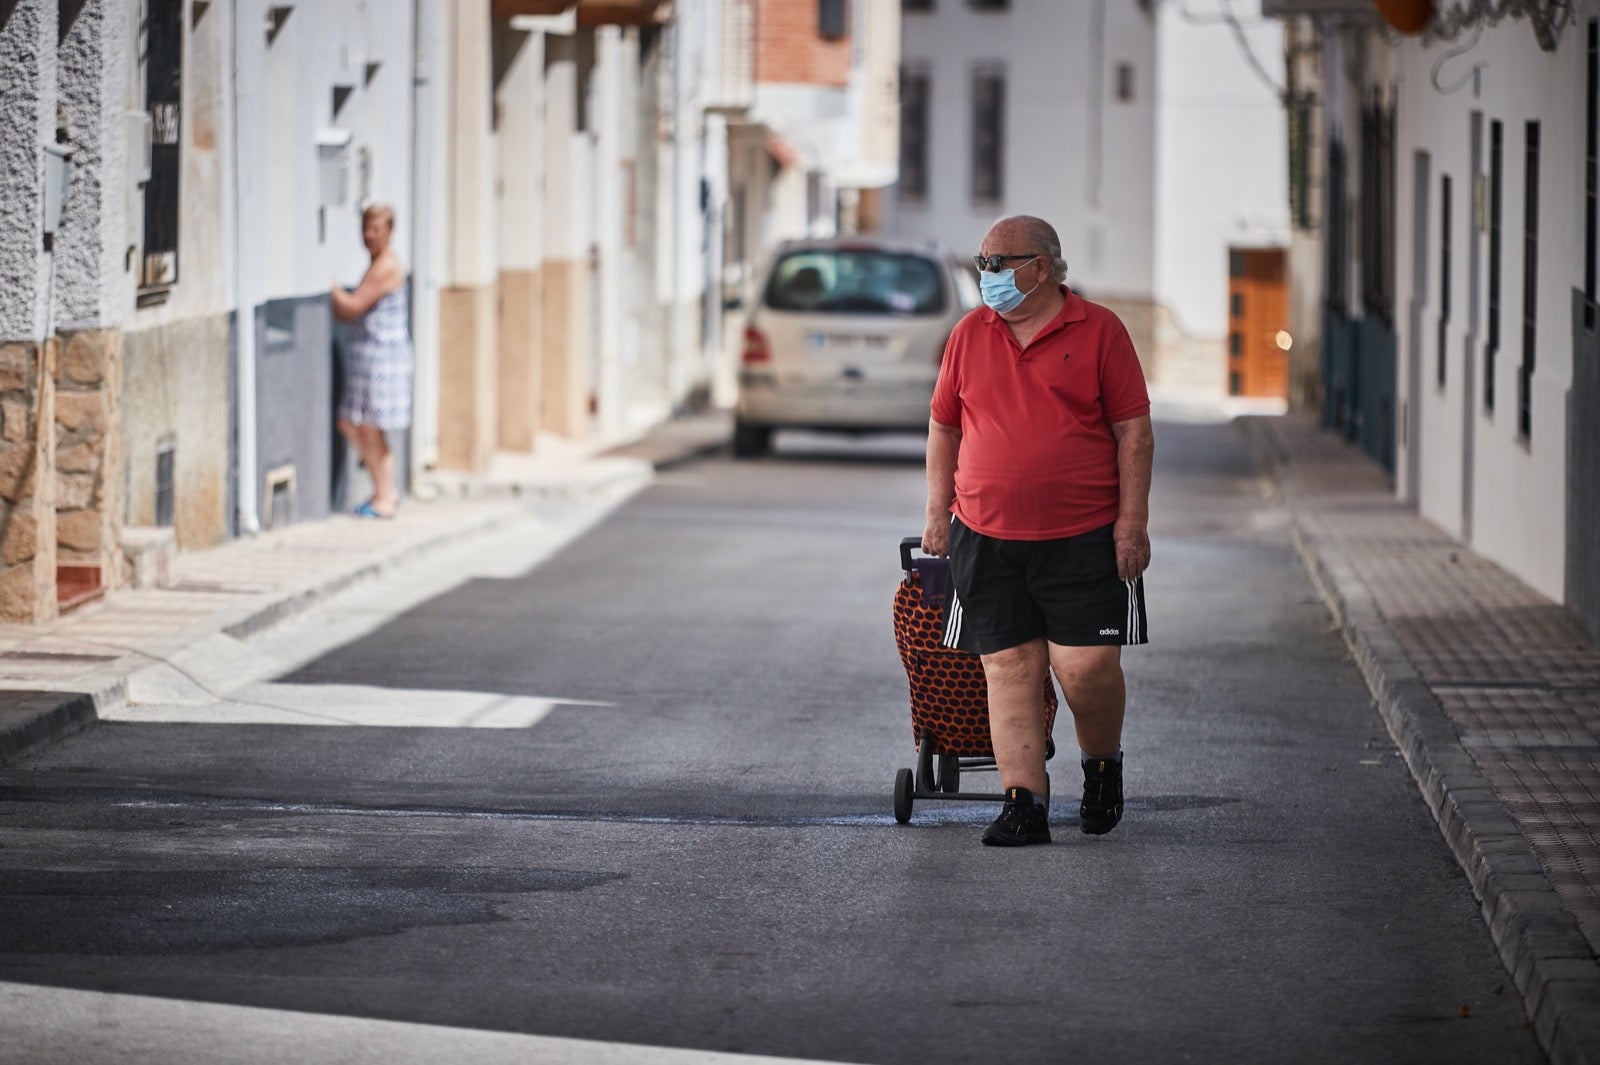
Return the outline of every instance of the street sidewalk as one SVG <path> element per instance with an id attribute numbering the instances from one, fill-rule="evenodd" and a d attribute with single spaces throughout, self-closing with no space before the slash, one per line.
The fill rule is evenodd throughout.
<path id="1" fill-rule="evenodd" d="M 551 441 L 533 456 L 499 456 L 484 475 L 432 474 L 421 480 L 395 520 L 374 520 L 342 515 L 285 527 L 175 557 L 163 587 L 120 591 L 42 626 L 0 624 L 0 765 L 11 763 L 96 721 L 99 712 L 125 704 L 130 677 L 217 633 L 242 639 L 295 616 L 337 592 L 472 537 L 486 534 L 524 515 L 530 505 L 594 500 L 627 492 L 645 483 L 654 472 L 726 445 L 732 430 L 728 413 L 714 410 L 671 419 L 636 441 L 598 454 Z"/>
<path id="2" fill-rule="evenodd" d="M 1393 496 L 1386 473 L 1366 455 L 1301 413 L 1239 420 L 1291 513 L 1295 543 L 1377 700 L 1379 710 L 1481 903 L 1482 914 L 1547 1053 L 1556 1065 L 1600 1064 L 1600 653 L 1573 615 L 1446 535 Z"/>

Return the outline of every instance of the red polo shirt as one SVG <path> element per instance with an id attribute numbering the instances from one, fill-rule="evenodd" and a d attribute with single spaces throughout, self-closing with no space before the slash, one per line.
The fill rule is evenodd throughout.
<path id="1" fill-rule="evenodd" d="M 931 407 L 934 421 L 961 430 L 953 510 L 966 526 L 984 535 L 1009 540 L 1045 540 L 1077 535 L 1116 521 L 1120 502 L 1115 440 L 1111 425 L 1149 414 L 1150 404 L 1142 369 L 1125 327 L 1110 310 L 1078 297 L 1063 285 L 1064 307 L 1024 350 L 999 315 L 986 306 L 970 312 L 956 325 L 947 345 Z"/>

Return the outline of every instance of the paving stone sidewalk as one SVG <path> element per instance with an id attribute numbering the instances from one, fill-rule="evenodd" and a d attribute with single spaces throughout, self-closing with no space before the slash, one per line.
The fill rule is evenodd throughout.
<path id="1" fill-rule="evenodd" d="M 125 703 L 129 678 L 139 670 L 174 657 L 200 640 L 220 633 L 241 639 L 300 613 L 334 593 L 524 516 L 531 504 L 594 499 L 642 485 L 654 472 L 725 445 L 732 428 L 726 412 L 712 411 L 670 420 L 640 439 L 598 455 L 553 444 L 544 454 L 499 459 L 481 476 L 430 475 L 392 521 L 341 516 L 293 525 L 175 556 L 163 587 L 120 591 L 42 626 L 0 624 L 0 764 L 15 761 L 96 721 L 97 708 Z"/>
<path id="2" fill-rule="evenodd" d="M 1297 413 L 1277 418 L 1239 419 L 1292 515 L 1296 544 L 1374 693 L 1377 705 L 1481 903 L 1483 915 L 1546 1050 L 1557 1065 L 1600 1064 L 1600 668 L 1600 652 L 1571 613 L 1448 536 L 1395 498 L 1382 467 L 1307 416 Z"/>

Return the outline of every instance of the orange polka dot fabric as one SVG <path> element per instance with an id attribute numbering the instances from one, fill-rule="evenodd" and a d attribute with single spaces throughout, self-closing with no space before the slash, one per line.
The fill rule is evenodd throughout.
<path id="1" fill-rule="evenodd" d="M 914 745 L 925 734 L 932 740 L 934 753 L 978 757 L 992 756 L 985 676 L 979 656 L 943 645 L 944 606 L 930 604 L 924 600 L 919 575 L 913 571 L 900 583 L 894 599 L 893 618 L 896 642 L 909 682 Z M 1047 734 L 1052 730 L 1058 706 L 1055 688 L 1047 675 L 1043 689 Z"/>

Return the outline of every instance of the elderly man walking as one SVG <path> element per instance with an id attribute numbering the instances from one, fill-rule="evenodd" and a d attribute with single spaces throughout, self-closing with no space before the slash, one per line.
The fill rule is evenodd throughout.
<path id="1" fill-rule="evenodd" d="M 1058 235 L 1043 219 L 1019 215 L 1000 219 L 986 232 L 977 259 L 984 304 L 960 321 L 949 339 L 932 403 L 927 455 L 928 496 L 923 551 L 949 557 L 954 591 L 945 643 L 980 654 L 987 679 L 992 741 L 1005 798 L 1001 814 L 982 834 L 987 845 L 1014 846 L 1049 842 L 1045 712 L 1039 695 L 1048 669 L 1053 671 L 1072 713 L 1085 778 L 1079 816 L 1082 832 L 1101 835 L 1114 829 L 1123 813 L 1121 736 L 1126 706 L 1120 647 L 1147 642 L 1142 574 L 1149 564 L 1148 505 L 1154 442 L 1146 383 L 1128 333 L 1116 315 L 1069 290 Z"/>

